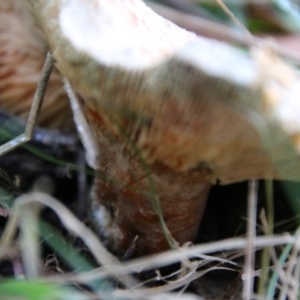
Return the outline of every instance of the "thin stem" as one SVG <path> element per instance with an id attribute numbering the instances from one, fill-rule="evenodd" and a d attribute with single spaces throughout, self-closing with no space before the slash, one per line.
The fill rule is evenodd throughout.
<path id="1" fill-rule="evenodd" d="M 9 152 L 23 144 L 29 141 L 32 137 L 34 129 L 43 101 L 46 91 L 53 66 L 54 60 L 50 52 L 48 52 L 41 74 L 41 76 L 35 92 L 34 98 L 32 103 L 28 119 L 24 133 L 18 136 L 12 140 L 0 146 L 0 156 L 5 154 Z"/>
<path id="2" fill-rule="evenodd" d="M 248 214 L 247 219 L 248 217 L 247 228 L 247 238 L 248 244 L 246 250 L 244 271 L 243 278 L 244 282 L 243 289 L 243 300 L 251 300 L 251 296 L 253 291 L 253 283 L 254 273 L 255 255 L 254 257 L 255 248 L 256 226 L 257 199 L 257 194 L 258 184 L 257 180 L 250 180 L 248 187 Z"/>

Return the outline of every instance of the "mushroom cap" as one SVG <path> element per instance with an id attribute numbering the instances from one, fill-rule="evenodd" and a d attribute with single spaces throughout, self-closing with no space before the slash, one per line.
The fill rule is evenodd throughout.
<path id="1" fill-rule="evenodd" d="M 10 0 L 1 0 L 0 5 L 0 107 L 5 110 L 15 115 L 26 119 L 28 115 L 38 81 L 39 81 L 41 70 L 49 47 L 42 29 L 31 11 L 31 7 L 26 1 Z M 51 76 L 46 95 L 38 121 L 39 125 L 54 129 L 74 130 L 72 115 L 66 94 L 63 88 L 61 77 L 58 71 L 54 70 Z"/>
<path id="2" fill-rule="evenodd" d="M 67 77 L 76 92 L 82 96 L 95 133 L 104 125 L 107 131 L 122 141 L 130 149 L 133 142 L 149 165 L 161 164 L 177 172 L 197 172 L 200 181 L 228 183 L 253 178 L 274 178 L 300 180 L 299 153 L 300 114 L 298 96 L 299 76 L 288 66 L 280 60 L 268 46 L 257 48 L 256 52 L 248 54 L 227 44 L 195 36 L 157 15 L 140 0 L 104 1 L 97 0 L 91 1 L 71 0 L 57 1 L 29 0 L 40 19 L 59 69 L 62 74 Z"/>

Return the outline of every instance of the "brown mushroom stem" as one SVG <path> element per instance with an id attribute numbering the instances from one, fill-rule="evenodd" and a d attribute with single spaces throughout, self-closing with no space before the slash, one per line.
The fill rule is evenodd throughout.
<path id="1" fill-rule="evenodd" d="M 96 222 L 99 206 L 101 210 L 105 209 L 111 214 L 112 219 L 110 225 L 98 228 L 100 233 L 106 231 L 104 235 L 108 236 L 109 246 L 119 253 L 125 253 L 136 236 L 138 237 L 134 250 L 134 255 L 142 255 L 158 252 L 169 249 L 171 246 L 168 242 L 164 229 L 159 219 L 159 215 L 155 209 L 151 196 L 146 196 L 145 193 L 152 193 L 147 178 L 139 180 L 134 184 L 130 181 L 126 181 L 144 173 L 138 168 L 132 167 L 129 172 L 124 173 L 120 173 L 113 179 L 119 182 L 115 184 L 107 184 L 100 180 L 96 180 L 94 189 L 97 196 L 93 199 L 92 210 Z M 159 200 L 161 205 L 162 215 L 173 238 L 181 245 L 187 241 L 193 241 L 197 233 L 211 184 L 195 182 L 191 181 L 187 178 L 186 182 L 180 181 L 180 186 L 176 183 L 174 174 L 155 174 L 153 177 L 158 190 L 156 195 Z M 115 166 L 118 171 L 119 167 Z"/>
<path id="2" fill-rule="evenodd" d="M 176 172 L 161 164 L 148 165 L 144 163 L 140 153 L 133 153 L 124 148 L 125 141 L 107 131 L 99 115 L 89 112 L 90 121 L 94 131 L 97 135 L 98 146 L 101 151 L 101 162 L 98 170 L 102 177 L 96 178 L 93 195 L 92 212 L 97 222 L 97 216 L 103 217 L 103 210 L 110 214 L 109 222 L 98 229 L 108 240 L 109 246 L 120 253 L 124 253 L 137 235 L 138 238 L 134 250 L 134 255 L 148 254 L 158 252 L 170 248 L 162 225 L 159 218 L 159 213 L 155 207 L 155 198 L 158 199 L 162 215 L 172 236 L 180 245 L 187 241 L 193 241 L 197 233 L 211 184 L 202 180 L 201 175 L 197 169 L 193 172 Z M 98 220 L 98 224 L 103 225 L 103 221 Z M 159 147 L 164 145 L 156 145 Z"/>

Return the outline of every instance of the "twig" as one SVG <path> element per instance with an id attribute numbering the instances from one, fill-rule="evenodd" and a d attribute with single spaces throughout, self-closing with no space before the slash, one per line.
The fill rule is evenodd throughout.
<path id="1" fill-rule="evenodd" d="M 47 55 L 41 74 L 41 76 L 37 87 L 35 93 L 25 130 L 25 132 L 12 140 L 0 146 L 0 155 L 3 155 L 7 153 L 25 143 L 29 141 L 33 135 L 34 127 L 36 123 L 43 101 L 53 66 L 54 61 L 52 56 L 50 52 Z"/>
<path id="2" fill-rule="evenodd" d="M 64 76 L 64 85 L 70 101 L 71 108 L 73 113 L 74 119 L 78 133 L 84 146 L 86 153 L 86 159 L 90 167 L 95 168 L 98 164 L 97 160 L 99 154 L 97 149 L 98 149 L 96 142 L 89 125 L 83 112 L 80 104 L 78 99 L 71 86 L 67 79 Z"/>
<path id="3" fill-rule="evenodd" d="M 236 24 L 244 33 L 246 38 L 244 39 L 248 39 L 250 44 L 252 43 L 253 45 L 255 42 L 253 35 L 249 32 L 249 31 L 235 16 L 230 9 L 226 6 L 222 0 L 215 0 L 222 9 Z"/>
<path id="4" fill-rule="evenodd" d="M 210 253 L 220 251 L 224 251 L 234 249 L 245 249 L 248 245 L 248 240 L 245 238 L 234 238 L 216 242 L 197 245 L 192 248 L 177 250 L 170 250 L 158 255 L 158 254 L 135 259 L 121 264 L 123 265 L 110 265 L 111 268 L 120 275 L 135 272 L 139 272 L 157 268 L 169 265 L 173 263 L 187 259 L 187 257 L 195 257 L 200 254 Z M 297 242 L 297 238 L 291 235 L 285 234 L 286 235 L 269 236 L 257 237 L 254 242 L 254 247 L 259 248 L 269 246 L 275 246 L 289 244 L 293 244 Z M 107 277 L 110 273 L 104 269 L 100 269 L 84 273 L 73 276 L 74 275 L 67 276 L 64 278 L 70 281 L 74 281 L 87 282 L 101 278 Z M 52 280 L 56 281 L 53 276 Z M 61 277 L 57 280 L 62 280 Z"/>
<path id="5" fill-rule="evenodd" d="M 253 285 L 254 269 L 255 259 L 254 255 L 255 249 L 254 243 L 256 235 L 256 222 L 257 200 L 257 194 L 258 182 L 254 180 L 250 180 L 248 188 L 248 211 L 247 234 L 247 238 L 248 244 L 246 250 L 245 260 L 244 273 L 242 277 L 244 281 L 243 290 L 243 299 L 250 300 L 253 290 Z"/>

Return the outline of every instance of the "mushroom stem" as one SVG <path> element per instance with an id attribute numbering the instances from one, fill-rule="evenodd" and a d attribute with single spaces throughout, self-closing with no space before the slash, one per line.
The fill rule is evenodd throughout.
<path id="1" fill-rule="evenodd" d="M 133 177 L 141 172 L 134 167 L 127 173 L 119 174 L 118 178 L 113 179 L 120 181 L 116 184 L 108 184 L 100 180 L 96 180 L 94 190 L 96 195 L 93 199 L 92 211 L 96 221 L 100 211 L 107 210 L 111 215 L 110 223 L 105 226 L 98 228 L 112 249 L 120 253 L 125 253 L 136 236 L 138 237 L 134 250 L 134 255 L 143 255 L 158 252 L 168 249 L 173 246 L 169 244 L 168 236 L 169 232 L 173 238 L 181 245 L 187 241 L 193 241 L 197 233 L 211 184 L 207 183 L 189 182 L 184 183 L 180 182 L 180 187 L 178 187 L 178 183 L 174 182 L 174 174 L 164 174 L 165 178 L 155 175 L 158 187 L 157 195 L 161 205 L 161 212 L 167 226 L 167 230 L 161 224 L 158 213 L 154 208 L 153 202 L 150 196 L 144 195 L 151 190 L 146 179 L 139 181 L 134 184 L 125 180 L 129 177 Z M 187 192 L 185 193 L 179 190 L 181 188 Z M 97 224 L 102 224 L 101 219 Z"/>
<path id="2" fill-rule="evenodd" d="M 124 147 L 124 142 L 112 134 L 108 134 L 106 128 L 100 125 L 93 117 L 89 119 L 97 135 L 97 139 L 101 153 L 101 162 L 98 170 L 102 176 L 95 180 L 92 207 L 93 215 L 100 226 L 99 230 L 112 248 L 116 251 L 124 253 L 136 236 L 138 237 L 134 251 L 134 255 L 148 254 L 166 250 L 171 246 L 166 235 L 170 232 L 172 236 L 180 245 L 187 241 L 193 241 L 197 233 L 211 184 L 202 180 L 197 169 L 193 172 L 176 172 L 161 164 L 147 165 L 139 154 L 132 155 Z M 103 227 L 103 220 L 97 220 L 98 216 L 103 217 L 102 211 L 109 212 L 108 222 Z M 167 230 L 161 223 L 160 216 L 162 216 L 167 226 Z M 161 210 L 157 206 L 156 199 Z"/>

